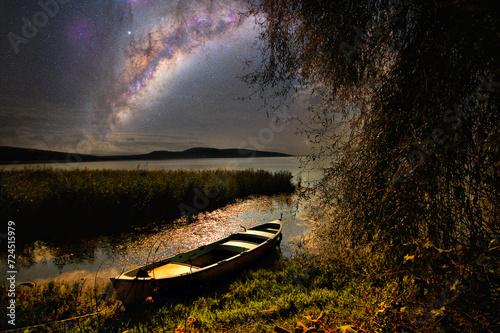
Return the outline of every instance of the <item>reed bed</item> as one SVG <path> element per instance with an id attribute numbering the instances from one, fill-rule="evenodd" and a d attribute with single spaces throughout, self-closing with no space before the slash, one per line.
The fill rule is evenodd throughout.
<path id="1" fill-rule="evenodd" d="M 242 198 L 252 194 L 268 195 L 294 191 L 291 172 L 279 172 L 273 173 L 262 170 L 220 170 L 192 171 L 178 170 L 174 171 L 118 170 L 80 170 L 27 169 L 20 171 L 0 171 L 0 216 L 3 221 L 15 221 L 20 237 L 27 241 L 34 236 L 39 237 L 79 235 L 88 234 L 97 235 L 126 230 L 156 222 L 167 222 L 184 214 L 192 214 L 221 207 L 238 198 Z"/>

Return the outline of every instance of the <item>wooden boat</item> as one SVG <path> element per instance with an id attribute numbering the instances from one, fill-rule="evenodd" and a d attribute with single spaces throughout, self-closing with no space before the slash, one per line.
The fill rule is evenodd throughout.
<path id="1" fill-rule="evenodd" d="M 171 291 L 178 291 L 193 285 L 197 285 L 222 278 L 251 264 L 263 257 L 282 240 L 282 220 L 275 220 L 235 234 L 210 244 L 203 246 L 191 251 L 140 267 L 131 270 L 111 279 L 114 288 L 125 306 L 143 302 L 149 297 L 154 297 L 159 294 Z"/>

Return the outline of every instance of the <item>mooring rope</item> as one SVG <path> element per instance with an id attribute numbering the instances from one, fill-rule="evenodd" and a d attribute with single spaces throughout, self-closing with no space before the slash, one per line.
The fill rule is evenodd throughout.
<path id="1" fill-rule="evenodd" d="M 14 332 L 16 331 L 29 329 L 42 326 L 52 325 L 58 323 L 67 322 L 65 321 L 70 321 L 87 317 L 92 316 L 98 314 L 102 312 L 102 311 L 103 310 L 88 314 L 70 318 L 68 318 L 61 320 L 51 322 L 39 324 L 33 326 L 29 326 L 25 327 L 12 329 L 4 331 L 2 332 Z"/>

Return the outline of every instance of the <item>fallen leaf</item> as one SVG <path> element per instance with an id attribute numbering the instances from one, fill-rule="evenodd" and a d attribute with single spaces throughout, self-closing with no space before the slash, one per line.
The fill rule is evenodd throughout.
<path id="1" fill-rule="evenodd" d="M 413 255 L 414 256 L 406 255 L 404 258 L 405 261 L 412 260 L 414 260 L 415 256 Z"/>
<path id="2" fill-rule="evenodd" d="M 344 325 L 339 327 L 340 332 L 345 333 L 354 333 L 352 332 L 356 333 L 356 330 L 353 329 L 353 326 L 349 325 Z"/>

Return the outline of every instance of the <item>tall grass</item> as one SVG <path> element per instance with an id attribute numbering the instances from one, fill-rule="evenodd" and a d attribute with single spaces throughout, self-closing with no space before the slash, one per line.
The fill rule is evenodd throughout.
<path id="1" fill-rule="evenodd" d="M 229 170 L 191 171 L 179 171 L 71 170 L 34 169 L 19 171 L 0 171 L 0 218 L 5 221 L 14 220 L 21 236 L 34 235 L 41 236 L 83 234 L 99 234 L 128 229 L 154 222 L 165 221 L 177 217 L 183 213 L 191 213 L 218 208 L 236 199 L 253 194 L 262 194 L 267 195 L 294 190 L 291 180 L 292 176 L 290 172 L 280 172 L 272 173 L 260 170 L 233 171 Z"/>
<path id="2" fill-rule="evenodd" d="M 102 331 L 102 325 L 107 324 L 107 332 L 117 331 L 122 324 L 120 320 L 109 320 L 116 317 L 120 312 L 121 303 L 116 298 L 110 283 L 102 286 L 90 286 L 86 280 L 72 282 L 58 282 L 52 281 L 32 287 L 21 285 L 16 286 L 15 319 L 15 326 L 3 319 L 0 323 L 0 330 L 11 330 L 18 329 L 18 332 L 89 332 Z M 6 285 L 0 284 L 0 299 L 3 304 L 8 304 L 9 299 Z M 1 307 L 0 314 L 3 318 L 7 318 L 6 307 Z"/>
<path id="3" fill-rule="evenodd" d="M 22 327 L 43 324 L 28 332 L 196 332 L 274 332 L 277 325 L 289 332 L 469 332 L 498 332 L 498 295 L 487 294 L 483 287 L 476 283 L 450 279 L 447 272 L 422 274 L 421 266 L 443 270 L 442 266 L 428 265 L 430 254 L 436 252 L 435 248 L 423 247 L 417 255 L 403 263 L 398 270 L 387 270 L 387 259 L 380 254 L 370 253 L 342 256 L 310 256 L 306 254 L 285 260 L 278 260 L 274 265 L 249 271 L 228 283 L 220 290 L 203 291 L 199 294 L 190 294 L 188 289 L 182 291 L 183 297 L 162 302 L 156 297 L 139 308 L 125 310 L 115 295 L 110 284 L 94 289 L 79 282 L 74 284 L 54 282 L 30 288 L 18 286 L 16 293 L 16 327 Z M 7 305 L 8 298 L 6 285 L 0 285 L 0 301 Z M 446 262 L 450 252 L 442 252 L 442 263 Z M 0 316 L 5 318 L 6 307 L 1 307 Z M 0 330 L 10 328 L 2 321 Z"/>
<path id="4" fill-rule="evenodd" d="M 372 332 L 378 329 L 392 331 L 408 318 L 408 314 L 389 314 L 388 308 L 394 307 L 396 302 L 402 303 L 415 294 L 414 284 L 410 281 L 405 284 L 398 283 L 393 279 L 368 278 L 363 268 L 374 267 L 374 258 L 368 256 L 354 262 L 350 260 L 335 262 L 328 262 L 306 259 L 280 260 L 271 268 L 249 271 L 228 286 L 222 294 L 212 293 L 198 297 L 188 296 L 185 300 L 157 304 L 153 302 L 133 311 L 125 311 L 120 302 L 110 291 L 110 287 L 101 287 L 97 297 L 87 288 L 82 290 L 82 284 L 51 283 L 30 289 L 18 289 L 18 310 L 20 314 L 16 327 L 30 326 L 46 322 L 51 324 L 36 328 L 35 332 L 59 331 L 72 332 L 228 332 L 272 332 L 277 324 L 292 331 L 299 321 L 308 327 L 315 325 L 335 329 L 342 326 Z M 71 321 L 66 324 L 52 322 L 96 312 L 94 297 L 98 300 L 99 315 Z M 0 288 L 0 299 L 6 299 L 6 288 Z M 34 317 L 27 314 L 35 312 L 40 315 Z M 321 321 L 313 322 L 321 316 Z M 321 329 L 314 332 L 327 332 Z"/>

